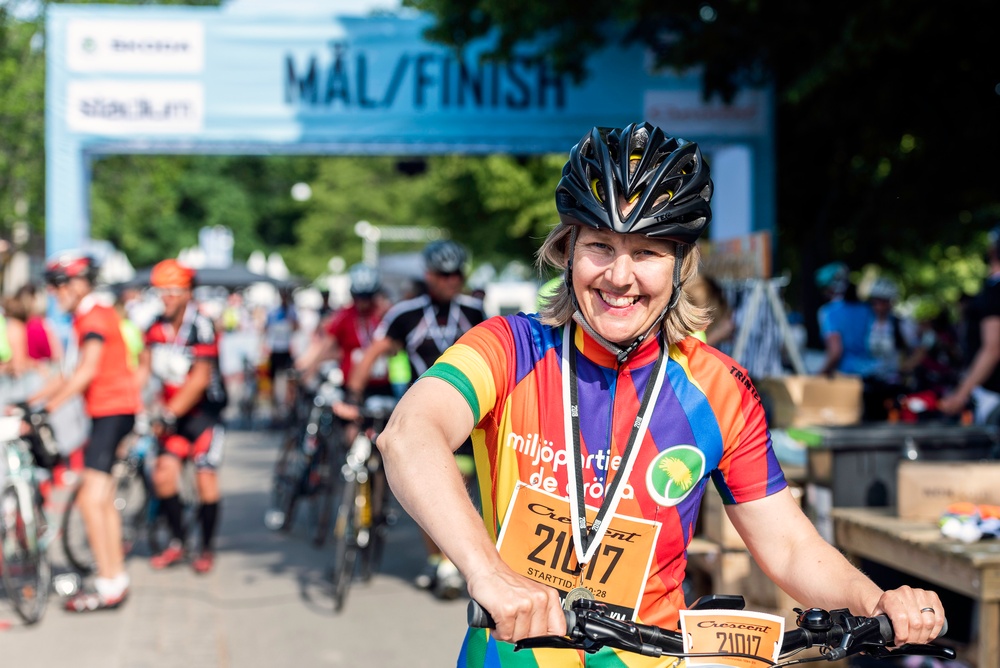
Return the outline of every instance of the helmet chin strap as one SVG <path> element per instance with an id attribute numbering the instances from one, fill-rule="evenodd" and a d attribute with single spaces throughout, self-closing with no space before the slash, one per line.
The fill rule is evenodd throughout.
<path id="1" fill-rule="evenodd" d="M 624 348 L 600 335 L 586 320 L 582 313 L 572 285 L 572 268 L 574 252 L 578 231 L 576 225 L 571 232 L 565 281 L 574 310 L 572 318 L 579 325 L 596 341 L 604 348 L 615 355 L 619 365 L 624 364 L 630 354 L 635 351 L 648 336 L 656 330 L 668 312 L 675 306 L 679 299 L 681 290 L 681 269 L 686 249 L 686 244 L 676 244 L 672 294 L 668 304 L 645 332 Z"/>

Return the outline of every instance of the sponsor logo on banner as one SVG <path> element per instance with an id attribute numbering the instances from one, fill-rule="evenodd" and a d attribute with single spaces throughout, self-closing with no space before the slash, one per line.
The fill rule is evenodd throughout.
<path id="1" fill-rule="evenodd" d="M 183 73 L 198 73 L 204 69 L 205 43 L 203 23 L 196 21 L 71 20 L 67 27 L 67 67 L 74 72 Z"/>
<path id="2" fill-rule="evenodd" d="M 649 465 L 646 476 L 647 490 L 652 498 L 661 506 L 674 507 L 690 494 L 704 474 L 706 465 L 704 454 L 692 445 L 677 445 L 661 452 Z"/>
<path id="3" fill-rule="evenodd" d="M 70 83 L 68 87 L 67 124 L 72 131 L 112 135 L 193 133 L 202 130 L 204 116 L 204 93 L 202 84 L 197 82 L 138 82 L 87 81 Z"/>

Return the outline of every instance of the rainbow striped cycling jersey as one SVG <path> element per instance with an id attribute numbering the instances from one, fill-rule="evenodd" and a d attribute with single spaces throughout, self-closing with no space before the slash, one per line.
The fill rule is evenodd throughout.
<path id="1" fill-rule="evenodd" d="M 727 504 L 758 500 L 787 486 L 772 448 L 760 399 L 744 369 L 725 355 L 691 336 L 670 347 L 664 360 L 665 379 L 654 406 L 615 515 L 658 527 L 648 568 L 633 615 L 637 622 L 675 629 L 684 600 L 681 585 L 686 565 L 686 550 L 693 533 L 702 497 L 710 476 Z M 469 331 L 424 374 L 450 383 L 465 397 L 477 421 L 472 434 L 485 523 L 495 542 L 504 532 L 504 523 L 516 489 L 535 498 L 567 498 L 567 477 L 574 469 L 567 465 L 561 364 L 563 329 L 540 324 L 537 314 L 494 317 Z M 623 364 L 576 326 L 573 340 L 577 356 L 583 487 L 587 506 L 599 507 L 606 487 L 622 463 L 623 453 L 663 339 L 649 339 Z M 593 655 L 564 650 L 525 650 L 515 653 L 511 644 L 494 641 L 485 630 L 469 629 L 458 666 L 669 666 L 673 661 L 605 650 Z M 549 559 L 547 550 L 564 548 L 561 539 L 534 549 L 527 559 L 540 564 Z M 527 507 L 540 508 L 556 504 L 536 503 Z M 528 575 L 544 580 L 540 569 Z M 599 564 L 594 584 L 605 567 Z"/>

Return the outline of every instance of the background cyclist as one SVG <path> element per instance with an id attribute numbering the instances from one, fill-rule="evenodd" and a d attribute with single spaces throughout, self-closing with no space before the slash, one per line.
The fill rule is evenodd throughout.
<path id="1" fill-rule="evenodd" d="M 348 379 L 347 388 L 358 402 L 378 360 L 401 350 L 407 351 L 414 378 L 425 371 L 464 333 L 485 319 L 481 301 L 463 294 L 467 253 L 461 245 L 448 239 L 429 243 L 424 250 L 426 292 L 412 299 L 403 301 L 390 308 L 376 332 L 374 340 L 364 355 L 354 366 Z M 431 589 L 441 598 L 454 598 L 461 594 L 465 584 L 457 568 L 445 556 L 432 539 L 425 534 L 428 551 L 428 560 L 424 570 L 415 581 L 418 587 Z M 456 451 L 456 460 L 471 490 L 475 468 L 470 441 Z"/>
<path id="2" fill-rule="evenodd" d="M 352 303 L 340 309 L 320 326 L 308 349 L 297 358 L 295 365 L 304 380 L 308 381 L 315 373 L 322 360 L 339 359 L 344 378 L 348 378 L 353 365 L 363 357 L 365 351 L 371 343 L 376 329 L 388 307 L 388 303 L 382 294 L 381 278 L 378 269 L 365 264 L 356 264 L 349 269 L 350 289 Z M 391 395 L 385 357 L 375 360 L 366 387 L 368 394 Z"/>
<path id="3" fill-rule="evenodd" d="M 179 495 L 179 483 L 184 461 L 192 460 L 196 470 L 196 486 L 200 503 L 198 519 L 201 531 L 200 552 L 191 563 L 195 572 L 206 573 L 212 569 L 214 562 L 214 538 L 219 518 L 220 496 L 218 468 L 222 461 L 224 434 L 220 416 L 228 400 L 219 369 L 218 346 L 213 321 L 199 313 L 193 298 L 194 270 L 171 258 L 155 265 L 151 274 L 151 283 L 158 291 L 164 307 L 163 313 L 147 330 L 145 338 L 146 348 L 140 356 L 140 379 L 143 383 L 154 376 L 162 386 L 161 406 L 151 412 L 155 417 L 151 422 L 160 446 L 153 477 L 154 487 L 170 527 L 172 539 L 162 552 L 151 557 L 152 568 L 163 569 L 185 559 L 185 529 L 183 523 L 183 509 Z"/>
<path id="4" fill-rule="evenodd" d="M 793 500 L 771 446 L 761 404 L 745 370 L 728 357 L 688 334 L 705 328 L 706 313 L 691 303 L 682 288 L 698 274 L 697 240 L 709 222 L 712 181 L 698 146 L 644 123 L 620 129 L 594 128 L 572 149 L 555 194 L 560 220 L 540 249 L 540 260 L 562 271 L 566 281 L 539 314 L 496 317 L 466 333 L 403 397 L 378 441 L 391 486 L 404 507 L 442 547 L 468 579 L 468 590 L 496 619 L 496 632 L 469 629 L 459 666 L 584 665 L 578 653 L 514 652 L 506 640 L 566 633 L 560 598 L 572 591 L 613 604 L 619 612 L 647 624 L 675 628 L 684 601 L 681 584 L 701 498 L 711 477 L 726 501 L 729 515 L 762 570 L 798 601 L 828 609 L 845 607 L 859 614 L 888 613 L 900 642 L 925 642 L 938 635 L 945 618 L 935 593 L 906 587 L 884 593 L 821 537 Z M 472 433 L 484 512 L 478 518 L 451 454 Z M 587 666 L 664 665 L 659 660 L 604 651 L 587 658 Z"/>
<path id="5" fill-rule="evenodd" d="M 120 515 L 114 505 L 114 482 L 110 474 L 120 442 L 131 432 L 136 414 L 140 408 L 139 388 L 134 371 L 128 366 L 126 346 L 120 328 L 119 317 L 112 305 L 99 298 L 93 288 L 99 270 L 93 258 L 78 252 L 66 252 L 54 258 L 46 266 L 45 279 L 60 308 L 72 316 L 73 327 L 65 357 L 67 369 L 71 369 L 66 377 L 57 374 L 37 393 L 28 400 L 29 404 L 51 413 L 76 395 L 83 394 L 86 413 L 92 418 L 90 438 L 84 448 L 84 466 L 77 501 L 96 566 L 93 591 L 83 591 L 66 600 L 66 609 L 75 613 L 117 607 L 127 598 L 130 577 L 125 573 Z"/>

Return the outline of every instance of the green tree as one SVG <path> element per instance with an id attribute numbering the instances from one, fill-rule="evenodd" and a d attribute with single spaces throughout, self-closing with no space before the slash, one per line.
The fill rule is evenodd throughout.
<path id="1" fill-rule="evenodd" d="M 40 22 L 15 19 L 18 2 L 0 3 L 0 236 L 9 237 L 15 224 L 26 223 L 29 229 L 39 233 L 44 227 L 44 57 Z"/>
<path id="2" fill-rule="evenodd" d="M 960 10 L 943 4 L 885 0 L 878 2 L 805 3 L 794 0 L 625 0 L 615 3 L 580 3 L 567 0 L 534 3 L 475 0 L 404 0 L 406 5 L 433 13 L 438 19 L 429 36 L 460 47 L 489 33 L 498 35 L 496 54 L 502 55 L 529 39 L 564 69 L 584 77 L 593 51 L 608 44 L 640 42 L 651 49 L 661 67 L 681 69 L 700 67 L 704 71 L 705 94 L 729 97 L 740 85 L 773 85 L 777 101 L 778 254 L 780 267 L 792 270 L 802 286 L 810 286 L 813 269 L 830 259 L 844 259 L 856 267 L 872 261 L 900 272 L 926 266 L 929 239 L 974 255 L 982 248 L 983 233 L 1000 215 L 992 158 L 1000 147 L 998 79 L 995 66 L 994 5 L 986 0 L 964 3 Z M 802 302 L 808 311 L 815 307 L 816 294 L 806 291 Z"/>
<path id="3" fill-rule="evenodd" d="M 108 239 L 124 251 L 137 267 L 151 264 L 197 243 L 198 229 L 207 226 L 223 225 L 233 230 L 235 242 L 234 255 L 244 260 L 254 249 L 282 250 L 296 245 L 295 226 L 306 208 L 290 197 L 291 186 L 298 181 L 312 179 L 316 169 L 316 159 L 307 157 L 115 155 L 94 162 L 91 189 L 91 215 L 92 235 L 96 238 Z"/>
<path id="4" fill-rule="evenodd" d="M 489 261 L 499 265 L 516 258 L 529 263 L 538 241 L 556 218 L 552 195 L 563 162 L 549 157 L 518 158 L 498 155 L 484 157 L 437 156 L 426 159 L 426 168 L 413 176 L 400 170 L 400 164 L 395 158 L 323 158 L 316 179 L 311 183 L 313 194 L 307 213 L 296 225 L 296 240 L 287 257 L 291 266 L 303 275 L 314 276 L 324 271 L 330 256 L 342 256 L 348 264 L 361 260 L 362 246 L 353 226 L 362 219 L 376 225 L 436 226 L 446 229 L 451 237 L 469 246 L 477 263 Z M 383 252 L 417 250 L 419 244 L 384 244 Z"/>

